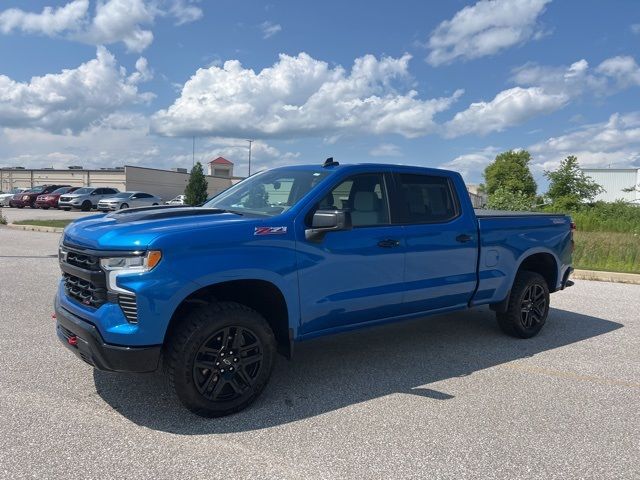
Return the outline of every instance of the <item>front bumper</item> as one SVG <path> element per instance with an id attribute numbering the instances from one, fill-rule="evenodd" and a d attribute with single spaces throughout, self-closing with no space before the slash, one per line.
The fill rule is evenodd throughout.
<path id="1" fill-rule="evenodd" d="M 30 207 L 34 204 L 35 200 L 28 200 L 18 199 L 20 200 L 13 199 L 11 202 L 11 206 L 14 207 L 20 208 L 21 207 Z"/>
<path id="2" fill-rule="evenodd" d="M 119 205 L 114 203 L 115 204 L 112 204 L 98 203 L 97 210 L 104 211 L 115 211 L 119 209 Z"/>
<path id="3" fill-rule="evenodd" d="M 57 206 L 57 201 L 53 200 L 36 200 L 35 205 L 36 208 L 41 208 L 45 207 L 50 208 L 56 208 Z"/>
<path id="4" fill-rule="evenodd" d="M 58 203 L 58 207 L 61 208 L 75 208 L 77 209 L 81 208 L 81 202 L 74 202 L 70 201 L 62 202 L 64 201 L 59 201 Z"/>
<path id="5" fill-rule="evenodd" d="M 57 335 L 61 342 L 77 356 L 84 361 L 99 370 L 118 372 L 151 372 L 157 370 L 161 353 L 161 345 L 137 347 L 132 347 L 109 344 L 105 342 L 95 326 L 61 307 L 56 298 L 55 305 L 55 311 L 57 320 L 56 327 Z"/>

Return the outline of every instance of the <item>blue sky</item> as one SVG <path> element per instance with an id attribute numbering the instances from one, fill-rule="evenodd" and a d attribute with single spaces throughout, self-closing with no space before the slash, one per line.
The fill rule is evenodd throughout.
<path id="1" fill-rule="evenodd" d="M 501 150 L 527 148 L 534 157 L 532 168 L 543 189 L 542 171 L 553 167 L 567 154 L 576 154 L 584 166 L 640 166 L 640 4 L 636 1 L 500 0 L 432 2 L 414 1 L 382 2 L 273 2 L 210 0 L 114 0 L 20 1 L 4 0 L 0 7 L 0 166 L 112 166 L 136 164 L 166 168 L 191 166 L 192 137 L 196 136 L 196 160 L 223 155 L 236 163 L 236 174 L 246 174 L 247 138 L 255 139 L 253 155 L 255 169 L 291 163 L 318 163 L 330 155 L 342 162 L 388 162 L 448 167 L 461 171 L 468 182 L 480 182 L 482 169 Z"/>

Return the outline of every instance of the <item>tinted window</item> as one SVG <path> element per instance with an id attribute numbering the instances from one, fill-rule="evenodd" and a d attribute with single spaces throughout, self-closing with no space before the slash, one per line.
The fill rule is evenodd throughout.
<path id="1" fill-rule="evenodd" d="M 327 209 L 350 210 L 353 227 L 364 226 L 389 225 L 389 212 L 386 192 L 382 174 L 364 174 L 351 177 L 343 181 L 319 202 L 316 209 Z"/>
<path id="2" fill-rule="evenodd" d="M 113 194 L 118 193 L 118 191 L 117 189 L 109 188 L 104 188 L 102 189 L 104 194 Z"/>
<path id="3" fill-rule="evenodd" d="M 401 199 L 404 203 L 403 223 L 425 223 L 442 222 L 450 220 L 457 216 L 456 204 L 451 184 L 448 178 L 437 176 L 409 174 L 399 174 Z"/>
<path id="4" fill-rule="evenodd" d="M 150 198 L 153 196 L 147 193 L 140 193 L 135 196 L 138 198 Z"/>
<path id="5" fill-rule="evenodd" d="M 80 195 L 86 195 L 91 193 L 94 189 L 92 188 L 81 188 L 77 190 L 73 193 Z"/>

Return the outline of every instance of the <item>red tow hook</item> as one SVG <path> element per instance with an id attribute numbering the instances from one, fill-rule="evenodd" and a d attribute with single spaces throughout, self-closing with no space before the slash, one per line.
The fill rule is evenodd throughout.
<path id="1" fill-rule="evenodd" d="M 56 318 L 57 320 L 57 316 L 54 312 L 51 316 L 51 318 L 55 320 Z"/>
<path id="2" fill-rule="evenodd" d="M 67 339 L 68 344 L 72 346 L 77 346 L 78 340 L 77 336 L 72 336 Z"/>

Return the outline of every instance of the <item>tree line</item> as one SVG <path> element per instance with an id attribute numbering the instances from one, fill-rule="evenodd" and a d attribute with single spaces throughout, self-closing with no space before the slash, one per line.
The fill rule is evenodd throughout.
<path id="1" fill-rule="evenodd" d="M 586 202 L 592 202 L 596 196 L 605 190 L 585 174 L 580 168 L 576 157 L 571 155 L 564 159 L 556 170 L 544 172 L 544 176 L 549 180 L 549 186 L 547 192 L 543 195 L 537 195 L 537 185 L 530 170 L 531 154 L 525 150 L 511 150 L 497 155 L 494 161 L 485 168 L 484 173 L 485 183 L 480 187 L 488 196 L 487 207 L 491 209 L 522 211 L 551 206 L 555 209 L 570 211 L 578 209 Z"/>

